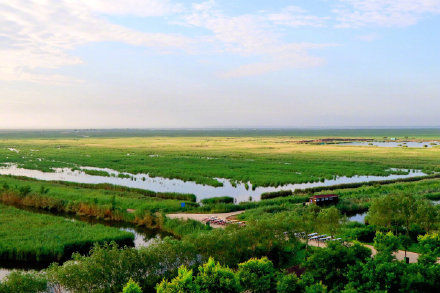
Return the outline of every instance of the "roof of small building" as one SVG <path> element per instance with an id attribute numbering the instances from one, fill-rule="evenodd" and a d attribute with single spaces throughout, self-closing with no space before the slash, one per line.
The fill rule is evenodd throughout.
<path id="1" fill-rule="evenodd" d="M 324 194 L 320 195 L 314 195 L 310 198 L 327 198 L 334 197 L 338 197 L 338 195 L 336 194 Z"/>

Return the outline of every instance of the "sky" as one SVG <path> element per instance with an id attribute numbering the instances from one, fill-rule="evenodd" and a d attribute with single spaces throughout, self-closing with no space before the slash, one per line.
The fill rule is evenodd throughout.
<path id="1" fill-rule="evenodd" d="M 440 126 L 440 0 L 244 0 L 211 0 L 205 1 L 157 0 L 0 0 L 0 128 L 162 128 L 245 127 L 375 127 Z"/>

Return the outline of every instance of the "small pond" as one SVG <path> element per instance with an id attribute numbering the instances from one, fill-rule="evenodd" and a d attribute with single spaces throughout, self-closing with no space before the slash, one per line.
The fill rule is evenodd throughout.
<path id="1" fill-rule="evenodd" d="M 347 217 L 347 220 L 351 222 L 357 222 L 363 224 L 365 224 L 365 218 L 367 214 L 367 212 L 362 212 L 364 213 L 360 213 L 350 216 L 351 217 Z"/>
<path id="2" fill-rule="evenodd" d="M 82 167 L 82 170 L 73 170 L 66 168 L 62 168 L 54 169 L 54 172 L 46 172 L 21 168 L 13 164 L 0 166 L 0 175 L 9 175 L 24 176 L 34 178 L 41 180 L 54 180 L 96 184 L 101 183 L 105 183 L 160 192 L 192 193 L 196 195 L 198 200 L 214 197 L 227 196 L 233 197 L 237 203 L 244 201 L 248 201 L 251 196 L 253 201 L 260 200 L 260 195 L 265 192 L 270 192 L 282 190 L 292 190 L 324 186 L 329 186 L 341 184 L 389 180 L 414 177 L 425 176 L 424 172 L 417 170 L 408 170 L 408 174 L 399 175 L 395 174 L 391 174 L 387 176 L 355 176 L 351 177 L 341 176 L 334 179 L 318 182 L 291 184 L 275 187 L 258 187 L 253 190 L 251 184 L 239 183 L 234 186 L 228 179 L 215 178 L 224 185 L 220 187 L 215 187 L 177 179 L 171 179 L 159 177 L 151 177 L 147 174 L 136 174 L 122 173 L 130 178 L 123 178 L 117 177 L 120 173 L 114 170 L 105 168 Z M 110 177 L 106 176 L 99 176 L 86 174 L 83 169 L 104 171 L 114 175 Z M 396 169 L 390 169 L 390 171 L 400 171 Z"/>
<path id="3" fill-rule="evenodd" d="M 440 142 L 436 141 L 424 142 L 404 142 L 390 141 L 384 142 L 375 141 L 371 142 L 353 142 L 339 143 L 339 145 L 363 146 L 367 146 L 388 147 L 399 147 L 418 148 L 430 148 L 436 146 L 440 146 Z"/>

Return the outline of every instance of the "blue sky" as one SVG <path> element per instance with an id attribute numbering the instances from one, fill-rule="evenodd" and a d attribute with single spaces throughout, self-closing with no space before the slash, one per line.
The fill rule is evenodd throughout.
<path id="1" fill-rule="evenodd" d="M 440 102 L 440 0 L 388 0 L 242 1 L 106 0 L 0 0 L 0 128 L 215 127 L 403 126 L 438 126 Z"/>

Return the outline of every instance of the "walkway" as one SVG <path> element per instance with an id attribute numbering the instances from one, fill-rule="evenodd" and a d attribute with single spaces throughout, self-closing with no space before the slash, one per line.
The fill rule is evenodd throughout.
<path id="1" fill-rule="evenodd" d="M 204 218 L 215 217 L 219 219 L 225 220 L 225 221 L 232 217 L 240 214 L 244 212 L 244 209 L 243 211 L 239 211 L 227 213 L 223 213 L 203 214 L 191 214 L 185 213 L 167 214 L 167 218 L 168 217 L 172 219 L 178 219 L 185 220 L 190 219 L 202 222 Z M 210 224 L 214 228 L 223 228 L 226 226 L 220 225 Z"/>
<path id="2" fill-rule="evenodd" d="M 407 251 L 407 256 L 409 259 L 410 263 L 416 263 L 418 259 L 419 255 L 418 253 L 412 252 Z M 405 256 L 405 251 L 399 250 L 399 251 L 392 253 L 396 256 L 396 260 L 403 261 Z M 309 242 L 308 242 L 310 246 L 321 247 L 325 247 L 326 243 L 319 242 L 314 240 L 309 240 Z M 366 247 L 372 250 L 372 254 L 373 256 L 377 254 L 377 252 L 375 248 L 371 245 L 366 244 L 362 244 Z"/>

